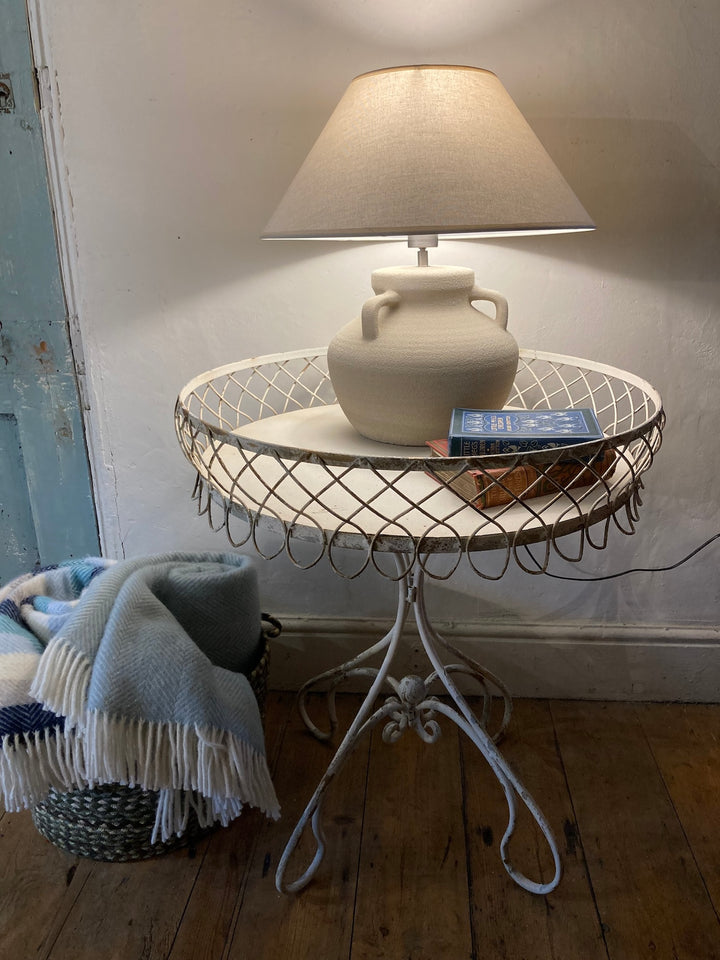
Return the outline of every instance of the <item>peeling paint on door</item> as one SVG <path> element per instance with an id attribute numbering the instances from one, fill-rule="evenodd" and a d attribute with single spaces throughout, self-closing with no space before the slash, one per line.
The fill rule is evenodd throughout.
<path id="1" fill-rule="evenodd" d="M 28 35 L 27 14 L 24 0 L 6 0 L 0 7 L 0 81 L 12 90 L 12 111 L 0 112 L 0 218 L 3 248 L 0 258 L 0 584 L 38 565 L 98 552 L 97 530 L 78 394 L 56 246 L 41 131 L 37 121 L 33 66 Z"/>

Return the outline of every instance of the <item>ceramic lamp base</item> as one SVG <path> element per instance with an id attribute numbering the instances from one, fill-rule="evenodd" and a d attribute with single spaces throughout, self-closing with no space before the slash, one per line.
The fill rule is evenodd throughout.
<path id="1" fill-rule="evenodd" d="M 337 400 L 351 424 L 366 438 L 401 445 L 419 445 L 447 434 L 452 408 L 497 409 L 505 404 L 512 386 L 518 362 L 518 345 L 507 330 L 507 302 L 500 294 L 476 286 L 473 271 L 462 266 L 387 267 L 372 272 L 372 285 L 376 295 L 364 304 L 361 315 L 340 330 L 328 347 L 328 367 Z M 483 299 L 495 304 L 495 318 L 490 318 L 470 304 Z"/>

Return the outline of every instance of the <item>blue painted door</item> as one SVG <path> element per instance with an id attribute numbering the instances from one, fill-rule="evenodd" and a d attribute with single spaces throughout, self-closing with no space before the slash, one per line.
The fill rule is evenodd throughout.
<path id="1" fill-rule="evenodd" d="M 24 0 L 0 0 L 0 585 L 19 573 L 71 557 L 98 553 L 98 539 L 85 442 L 48 190 L 42 135 L 37 111 L 35 79 Z"/>

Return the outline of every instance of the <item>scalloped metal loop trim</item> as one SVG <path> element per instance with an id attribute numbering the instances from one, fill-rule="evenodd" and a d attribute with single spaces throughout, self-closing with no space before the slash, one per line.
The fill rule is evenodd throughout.
<path id="1" fill-rule="evenodd" d="M 418 553 L 417 563 L 424 575 L 433 580 L 438 581 L 445 581 L 449 580 L 458 568 L 464 555 L 462 546 L 458 551 L 437 551 Z M 450 567 L 444 571 L 433 570 L 429 565 L 431 561 L 437 561 L 439 557 L 450 557 L 454 557 Z"/>
<path id="2" fill-rule="evenodd" d="M 202 495 L 203 484 L 203 480 L 199 472 L 196 469 L 194 479 L 193 488 L 191 494 L 191 500 L 195 501 L 200 499 Z"/>
<path id="3" fill-rule="evenodd" d="M 210 487 L 199 473 L 197 476 L 195 488 L 197 492 L 196 494 L 194 490 L 193 497 L 197 503 L 197 515 L 201 517 L 206 516 L 210 507 L 209 507 L 211 495 Z M 203 495 L 205 498 L 205 503 L 203 506 Z"/>
<path id="4" fill-rule="evenodd" d="M 584 530 L 585 539 L 590 547 L 597 550 L 601 550 L 606 548 L 609 541 L 609 537 L 611 528 L 611 521 L 615 518 L 616 511 L 603 520 L 596 523 L 591 527 L 586 527 Z M 601 533 L 599 540 L 596 535 L 599 529 Z M 563 554 L 557 549 L 558 555 L 563 556 Z"/>
<path id="5" fill-rule="evenodd" d="M 276 512 L 268 508 L 264 508 L 264 513 L 269 515 L 275 519 L 283 532 L 279 534 L 275 531 L 271 530 L 271 534 L 279 537 L 280 543 L 277 549 L 271 553 L 266 553 L 261 547 L 258 541 L 258 517 L 255 513 L 251 514 L 251 531 L 253 546 L 260 557 L 265 560 L 270 560 L 274 559 L 283 553 L 285 548 L 286 525 Z"/>
<path id="6" fill-rule="evenodd" d="M 559 545 L 559 540 L 562 538 L 553 537 L 552 544 L 552 548 L 558 556 L 568 563 L 576 563 L 581 562 L 584 556 L 585 543 L 589 542 L 587 536 L 588 530 L 588 526 L 583 526 L 565 535 L 563 542 L 568 541 L 573 541 L 577 539 L 577 549 L 572 551 L 563 550 Z"/>
<path id="7" fill-rule="evenodd" d="M 313 518 L 309 518 L 320 535 L 319 544 L 319 551 L 315 557 L 310 562 L 300 562 L 293 553 L 291 542 L 293 538 L 294 520 L 288 523 L 285 536 L 285 548 L 287 555 L 293 564 L 298 568 L 302 570 L 307 570 L 317 565 L 324 556 L 327 548 L 327 539 L 324 529 Z M 309 543 L 308 539 L 302 542 Z"/>
<path id="8" fill-rule="evenodd" d="M 369 561 L 372 566 L 381 576 L 394 582 L 402 578 L 390 573 L 382 567 L 378 559 L 378 555 L 381 557 L 385 557 L 389 551 L 380 548 L 377 536 L 373 535 L 371 542 Z M 406 549 L 403 549 L 403 555 L 407 555 Z M 413 555 L 416 551 L 412 551 Z"/>
<path id="9" fill-rule="evenodd" d="M 417 541 L 417 555 L 418 561 L 424 573 L 432 579 L 444 581 L 449 579 L 458 567 L 461 561 L 463 553 L 463 543 L 458 533 L 446 521 L 440 521 L 427 530 Z M 433 531 L 444 528 L 449 532 L 451 539 L 455 541 L 458 549 L 449 549 L 441 551 L 433 550 L 428 542 L 428 538 Z M 437 553 L 448 554 L 456 554 L 456 558 L 449 571 L 443 573 L 439 573 L 430 569 L 427 564 L 430 557 L 434 557 Z"/>
<path id="10" fill-rule="evenodd" d="M 493 574 L 487 572 L 481 569 L 474 560 L 475 552 L 468 549 L 466 544 L 464 552 L 469 565 L 474 572 L 484 580 L 493 581 L 499 580 L 503 577 L 509 566 L 512 555 L 512 543 L 509 533 L 499 524 L 492 518 L 486 518 L 488 522 L 497 526 L 500 532 L 502 538 L 505 542 L 504 553 L 504 558 L 500 572 Z M 504 548 L 499 547 L 494 550 L 486 552 L 495 554 Z M 485 551 L 478 551 L 477 555 L 484 555 Z"/>
<path id="11" fill-rule="evenodd" d="M 375 563 L 374 559 L 375 551 L 372 551 L 374 567 L 386 578 L 394 582 L 399 582 L 409 577 L 416 563 L 419 559 L 416 547 L 416 550 L 399 552 L 393 551 L 397 573 L 393 575 L 378 567 Z M 397 683 L 393 680 L 394 688 L 397 693 Z M 401 563 L 400 557 L 404 558 L 404 563 Z"/>
<path id="12" fill-rule="evenodd" d="M 209 491 L 207 503 L 206 515 L 208 520 L 208 525 L 213 532 L 219 532 L 225 528 L 225 523 L 224 514 L 226 507 L 222 506 L 223 515 L 223 519 L 219 525 L 216 525 L 213 519 L 213 500 L 212 493 Z"/>
<path id="13" fill-rule="evenodd" d="M 372 538 L 367 534 L 363 533 L 357 525 L 353 524 L 348 525 L 355 526 L 357 533 L 365 542 L 365 546 L 361 548 L 355 547 L 356 552 L 362 552 L 364 558 L 361 564 L 355 572 L 348 574 L 337 565 L 335 561 L 334 551 L 343 547 L 336 545 L 336 539 L 343 534 L 342 524 L 332 532 L 327 544 L 327 557 L 333 571 L 344 579 L 351 580 L 361 575 L 368 568 L 372 554 Z"/>
<path id="14" fill-rule="evenodd" d="M 413 536 L 409 529 L 395 519 L 388 521 L 375 531 L 372 537 L 371 560 L 373 565 L 378 572 L 382 572 L 375 559 L 375 552 L 387 552 L 378 545 L 398 536 L 407 537 L 408 543 L 413 543 Z M 394 527 L 402 533 L 389 532 Z M 415 544 L 412 550 L 414 555 L 417 551 L 417 545 Z M 395 577 L 390 577 L 390 579 L 395 579 Z"/>
<path id="15" fill-rule="evenodd" d="M 519 567 L 525 572 L 531 575 L 537 575 L 544 574 L 548 569 L 551 552 L 551 545 L 552 533 L 546 525 L 547 535 L 539 540 L 542 546 L 544 555 L 542 563 L 536 560 L 538 566 L 534 567 L 528 567 L 520 557 L 519 548 L 523 544 L 518 542 L 515 537 L 512 546 L 512 555 Z"/>
<path id="16" fill-rule="evenodd" d="M 572 502 L 558 518 L 552 529 L 551 540 L 551 547 L 558 555 L 569 562 L 578 562 L 582 559 L 584 546 L 589 525 L 587 517 L 584 513 L 579 502 L 568 492 L 567 496 Z M 555 526 L 567 520 L 571 519 L 574 514 L 578 521 L 577 527 L 564 536 L 566 540 L 579 534 L 579 550 L 578 555 L 566 555 L 557 542 L 562 538 L 555 535 Z"/>
<path id="17" fill-rule="evenodd" d="M 225 511 L 225 531 L 228 542 L 235 548 L 239 548 L 245 545 L 251 539 L 252 531 L 252 524 L 247 518 L 238 520 L 239 523 L 244 523 L 247 528 L 244 538 L 239 540 L 235 539 L 232 533 L 230 518 L 236 516 L 230 505 L 228 504 Z"/>

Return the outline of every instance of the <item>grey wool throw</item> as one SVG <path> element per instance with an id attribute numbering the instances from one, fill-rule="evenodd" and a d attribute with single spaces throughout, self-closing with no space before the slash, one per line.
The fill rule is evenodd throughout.
<path id="1" fill-rule="evenodd" d="M 17 579 L 0 590 L 0 787 L 7 810 L 33 805 L 52 788 L 66 790 L 116 782 L 160 792 L 153 842 L 184 831 L 191 802 L 203 827 L 217 821 L 227 825 L 248 802 L 275 818 L 280 812 L 266 761 L 262 723 L 256 699 L 246 675 L 258 660 L 262 646 L 256 571 L 248 558 L 233 554 L 172 554 L 116 562 L 89 557 Z"/>

